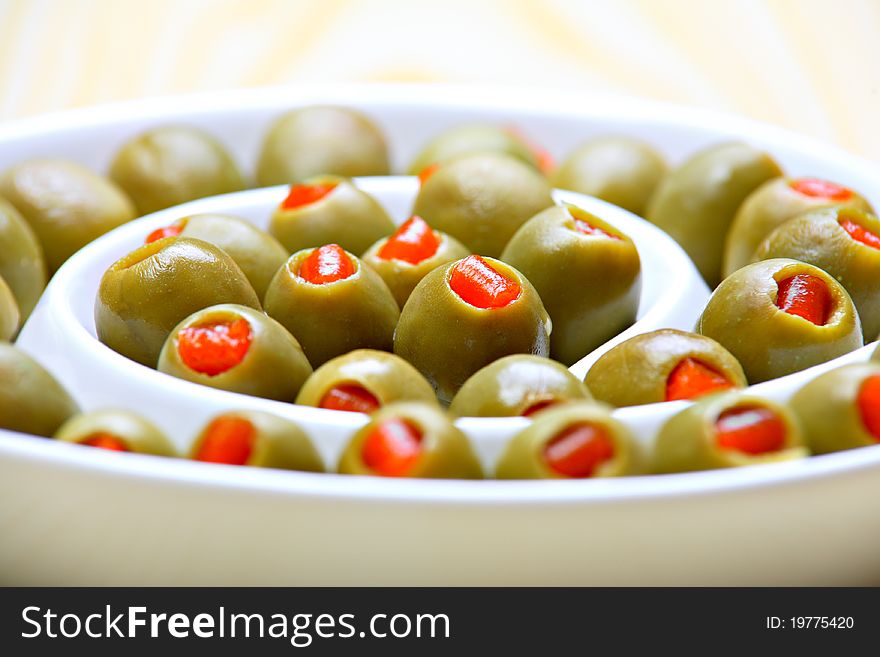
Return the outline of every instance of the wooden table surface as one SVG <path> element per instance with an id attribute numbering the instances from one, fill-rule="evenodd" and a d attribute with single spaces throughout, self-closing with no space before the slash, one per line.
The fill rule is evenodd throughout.
<path id="1" fill-rule="evenodd" d="M 527 84 L 536 87 L 567 87 L 615 92 L 717 109 L 786 126 L 880 162 L 880 0 L 430 0 L 0 0 L 0 120 L 117 100 L 185 92 L 301 82 L 432 81 Z"/>

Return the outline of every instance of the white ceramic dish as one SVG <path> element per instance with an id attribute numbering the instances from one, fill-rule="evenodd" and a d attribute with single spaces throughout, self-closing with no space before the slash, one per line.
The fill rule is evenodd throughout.
<path id="1" fill-rule="evenodd" d="M 636 584 L 849 584 L 880 583 L 880 561 L 873 546 L 880 540 L 880 520 L 872 502 L 880 492 L 880 446 L 790 463 L 731 471 L 589 482 L 475 482 L 401 481 L 241 469 L 100 452 L 5 433 L 0 446 L 0 577 L 5 582 L 64 583 L 135 583 Z M 771 127 L 686 109 L 621 99 L 535 90 L 373 86 L 275 90 L 132 103 L 0 126 L 0 168 L 33 155 L 61 155 L 103 170 L 119 142 L 147 126 L 168 121 L 196 123 L 220 136 L 247 167 L 252 164 L 267 121 L 290 107 L 318 102 L 354 105 L 370 113 L 385 128 L 399 169 L 429 135 L 456 123 L 484 120 L 514 123 L 559 156 L 590 135 L 613 132 L 642 136 L 661 147 L 673 161 L 711 142 L 740 137 L 773 153 L 791 175 L 819 175 L 850 184 L 880 206 L 880 172 L 876 166 Z M 48 320 L 27 326 L 21 342 L 29 351 L 54 354 L 49 367 L 77 375 L 72 391 L 91 405 L 113 403 L 112 395 L 89 397 L 98 365 L 70 366 L 76 356 L 60 349 Z M 618 415 L 647 438 L 682 403 L 622 409 Z M 817 371 L 809 371 L 755 388 L 770 397 L 785 398 Z M 473 435 L 504 434 L 503 420 L 466 420 L 460 425 Z M 145 408 L 179 382 L 164 377 L 143 399 Z M 81 252 L 95 268 L 103 247 L 119 237 L 115 234 Z M 91 321 L 72 295 L 65 300 L 82 327 Z M 38 314 L 63 307 L 49 294 Z M 867 358 L 868 346 L 844 360 Z M 193 400 L 203 393 L 187 388 Z M 493 448 L 480 448 L 488 460 Z M 86 276 L 82 290 L 95 283 Z"/>

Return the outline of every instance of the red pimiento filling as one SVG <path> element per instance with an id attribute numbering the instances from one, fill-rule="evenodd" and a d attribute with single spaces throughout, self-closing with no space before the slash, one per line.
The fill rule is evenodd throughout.
<path id="1" fill-rule="evenodd" d="M 203 438 L 194 459 L 198 461 L 236 465 L 245 465 L 251 456 L 256 438 L 256 429 L 247 419 L 231 416 L 217 418 L 211 422 L 204 432 Z"/>
<path id="2" fill-rule="evenodd" d="M 330 283 L 348 278 L 354 274 L 356 270 L 354 263 L 344 250 L 338 244 L 329 244 L 314 250 L 301 262 L 298 274 L 300 278 L 315 285 Z"/>
<path id="3" fill-rule="evenodd" d="M 592 424 L 583 423 L 570 426 L 553 438 L 544 448 L 544 459 L 548 466 L 558 474 L 573 478 L 587 478 L 592 476 L 597 468 L 614 457 L 614 443 L 604 428 Z"/>
<path id="4" fill-rule="evenodd" d="M 167 237 L 176 237 L 181 233 L 184 227 L 183 225 L 173 224 L 168 226 L 157 229 L 152 232 L 146 237 L 145 244 L 149 244 Z"/>
<path id="5" fill-rule="evenodd" d="M 850 199 L 853 195 L 852 190 L 828 181 L 814 178 L 800 178 L 791 181 L 789 184 L 792 189 L 805 196 L 816 198 L 828 199 L 834 201 L 845 201 Z"/>
<path id="6" fill-rule="evenodd" d="M 182 328 L 178 333 L 178 352 L 182 361 L 191 369 L 197 372 L 211 376 L 215 376 L 224 372 L 239 364 L 244 358 L 251 344 L 252 336 L 250 324 L 243 317 L 231 321 L 210 323 Z"/>
<path id="7" fill-rule="evenodd" d="M 680 361 L 672 371 L 667 379 L 665 401 L 685 400 L 694 399 L 706 394 L 720 390 L 728 389 L 733 387 L 733 383 L 720 373 L 714 369 L 694 358 L 686 357 Z"/>
<path id="8" fill-rule="evenodd" d="M 503 307 L 508 305 L 517 299 L 521 293 L 521 287 L 518 282 L 505 276 L 493 268 L 481 256 L 473 255 L 460 260 L 452 267 L 449 282 L 451 289 L 463 300 L 473 306 L 484 309 L 494 309 Z"/>
<path id="9" fill-rule="evenodd" d="M 125 441 L 112 434 L 104 432 L 96 432 L 79 441 L 79 444 L 113 451 L 126 452 L 130 451 Z"/>
<path id="10" fill-rule="evenodd" d="M 367 436 L 362 447 L 362 458 L 365 465 L 375 473 L 384 476 L 395 477 L 406 476 L 420 457 L 422 450 L 421 444 L 422 435 L 418 428 L 406 420 L 391 418 L 385 420 L 376 426 Z"/>
<path id="11" fill-rule="evenodd" d="M 427 166 L 421 170 L 418 174 L 420 185 L 424 185 L 427 181 L 439 168 L 439 163 L 434 163 Z"/>
<path id="12" fill-rule="evenodd" d="M 536 160 L 538 168 L 544 175 L 548 173 L 554 168 L 555 163 L 550 153 L 543 147 L 527 137 L 516 127 L 510 127 L 506 130 L 511 135 L 528 149 L 534 156 Z"/>
<path id="13" fill-rule="evenodd" d="M 588 235 L 599 236 L 614 239 L 620 239 L 619 237 L 608 232 L 596 226 L 594 226 L 585 221 L 576 218 L 574 221 L 576 230 L 581 233 Z"/>
<path id="14" fill-rule="evenodd" d="M 568 211 L 574 222 L 574 230 L 582 234 L 619 240 L 622 238 L 605 230 L 593 224 L 588 220 L 589 214 L 575 207 L 569 206 Z"/>
<path id="15" fill-rule="evenodd" d="M 562 400 L 554 399 L 546 399 L 535 403 L 525 409 L 521 415 L 525 417 L 529 417 L 545 409 L 561 403 Z"/>
<path id="16" fill-rule="evenodd" d="M 342 384 L 332 388 L 325 393 L 319 404 L 319 408 L 352 412 L 371 413 L 381 406 L 380 402 L 372 393 L 357 384 Z"/>
<path id="17" fill-rule="evenodd" d="M 778 290 L 776 305 L 779 309 L 789 314 L 798 316 L 818 326 L 824 326 L 831 314 L 833 303 L 828 287 L 822 279 L 809 274 L 798 274 L 777 282 Z"/>
<path id="18" fill-rule="evenodd" d="M 859 390 L 857 401 L 858 407 L 863 424 L 876 441 L 880 442 L 880 375 L 873 375 L 864 380 Z"/>
<path id="19" fill-rule="evenodd" d="M 379 258 L 386 260 L 396 259 L 415 265 L 435 255 L 440 245 L 440 238 L 423 219 L 414 215 L 398 228 L 379 249 L 377 254 Z"/>
<path id="20" fill-rule="evenodd" d="M 880 237 L 863 226 L 855 222 L 845 215 L 838 218 L 838 223 L 850 236 L 854 240 L 876 249 L 880 249 Z"/>
<path id="21" fill-rule="evenodd" d="M 551 154 L 543 148 L 532 146 L 532 150 L 536 157 L 539 170 L 543 173 L 546 174 L 550 173 L 555 167 L 555 163 Z"/>
<path id="22" fill-rule="evenodd" d="M 296 184 L 291 186 L 288 195 L 281 204 L 281 209 L 288 210 L 296 209 L 304 206 L 312 204 L 322 199 L 334 190 L 338 183 L 332 183 L 307 185 L 305 184 Z"/>
<path id="23" fill-rule="evenodd" d="M 735 450 L 752 455 L 759 455 L 779 451 L 785 447 L 786 427 L 781 418 L 770 409 L 757 406 L 743 406 L 725 410 L 716 421 L 716 444 L 723 449 Z"/>

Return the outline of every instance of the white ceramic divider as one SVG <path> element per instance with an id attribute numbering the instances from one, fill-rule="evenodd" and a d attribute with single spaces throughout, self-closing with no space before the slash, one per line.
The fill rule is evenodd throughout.
<path id="1" fill-rule="evenodd" d="M 300 424 L 314 439 L 329 467 L 333 467 L 352 432 L 366 421 L 362 415 L 300 406 L 222 391 L 174 378 L 128 360 L 97 341 L 93 313 L 100 277 L 113 262 L 138 247 L 152 230 L 193 214 L 213 212 L 234 214 L 266 229 L 271 213 L 287 193 L 283 186 L 204 199 L 152 214 L 115 229 L 78 252 L 57 272 L 16 342 L 41 362 L 74 396 L 85 410 L 111 406 L 131 409 L 155 421 L 184 451 L 209 418 L 229 409 L 260 409 L 290 418 Z M 637 323 L 571 368 L 582 379 L 590 363 L 610 346 L 639 333 L 665 327 L 691 329 L 710 293 L 682 249 L 666 234 L 648 222 L 610 204 L 573 192 L 557 192 L 557 199 L 574 204 L 608 221 L 633 239 L 640 254 L 643 276 L 643 288 Z M 460 424 L 474 442 L 486 466 L 490 471 L 505 441 L 527 422 L 522 418 L 460 419 Z M 357 185 L 380 200 L 398 224 L 407 219 L 419 183 L 412 177 L 377 177 L 357 179 Z"/>

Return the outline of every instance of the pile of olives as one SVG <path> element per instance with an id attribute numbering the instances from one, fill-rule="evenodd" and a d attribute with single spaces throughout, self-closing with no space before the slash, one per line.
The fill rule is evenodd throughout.
<path id="1" fill-rule="evenodd" d="M 118 259 L 103 275 L 95 302 L 97 338 L 120 356 L 184 380 L 237 393 L 331 410 L 371 414 L 336 466 L 340 473 L 416 477 L 483 478 L 484 472 L 453 418 L 468 416 L 534 418 L 507 446 L 493 473 L 498 478 L 577 478 L 672 472 L 763 463 L 879 442 L 880 382 L 874 363 L 843 368 L 813 380 L 786 407 L 751 395 L 745 387 L 810 367 L 855 350 L 880 333 L 880 222 L 863 196 L 837 183 L 810 177 L 790 178 L 769 154 L 741 142 L 712 145 L 672 168 L 651 145 L 629 137 L 603 136 L 578 145 L 560 165 L 515 129 L 478 123 L 442 131 L 416 155 L 407 170 L 421 182 L 409 219 L 397 228 L 380 203 L 353 183 L 352 177 L 390 174 L 388 147 L 381 129 L 361 111 L 314 105 L 279 116 L 264 137 L 253 182 L 290 185 L 263 231 L 237 216 L 218 214 L 190 215 L 144 236 L 144 245 Z M 218 138 L 192 126 L 163 125 L 138 134 L 120 146 L 105 177 L 63 159 L 33 159 L 0 173 L 0 339 L 11 340 L 34 307 L 49 277 L 81 246 L 137 216 L 195 199 L 244 189 L 252 184 Z M 580 381 L 567 368 L 633 324 L 640 301 L 642 275 L 638 251 L 630 238 L 600 216 L 552 199 L 553 186 L 589 194 L 645 217 L 678 240 L 714 292 L 692 332 L 666 329 L 637 336 L 605 352 Z M 9 345 L 0 345 L 0 374 L 8 383 L 0 400 L 0 420 L 5 428 L 120 451 L 174 456 L 171 444 L 148 420 L 119 410 L 79 414 L 75 403 L 39 364 Z M 326 469 L 307 436 L 291 422 L 263 413 L 231 412 L 213 420 L 192 444 L 193 459 L 320 472 Z M 684 400 L 690 403 L 663 427 L 649 449 L 612 415 L 613 408 Z M 27 395 L 39 387 L 42 401 L 35 407 Z M 845 436 L 830 429 L 838 418 L 846 424 Z"/>
<path id="2" fill-rule="evenodd" d="M 571 365 L 634 322 L 640 299 L 642 267 L 633 241 L 609 223 L 574 206 L 555 205 L 547 175 L 548 157 L 511 129 L 489 126 L 463 126 L 441 135 L 417 155 L 411 169 L 419 173 L 420 187 L 409 219 L 397 228 L 378 200 L 356 186 L 350 176 L 388 173 L 388 156 L 381 132 L 365 115 L 339 108 L 311 107 L 283 115 L 267 133 L 256 175 L 260 183 L 288 182 L 287 195 L 272 212 L 265 232 L 237 217 L 217 214 L 187 216 L 144 237 L 144 245 L 116 261 L 103 275 L 94 308 L 98 339 L 122 356 L 171 375 L 216 388 L 278 400 L 342 410 L 374 409 L 395 398 L 429 399 L 447 406 L 473 373 L 510 355 L 533 355 Z M 157 128 L 125 145 L 111 168 L 112 178 L 129 191 L 139 182 L 138 208 L 154 209 L 208 192 L 186 180 L 216 181 L 212 194 L 233 189 L 229 157 L 212 139 L 190 149 L 180 127 Z M 312 399 L 303 393 L 343 357 L 365 354 L 386 376 L 381 390 L 369 389 L 358 378 L 343 382 L 348 392 Z M 173 160 L 175 147 L 189 154 L 164 184 L 145 153 L 157 150 Z M 622 141 L 614 156 L 607 144 L 578 158 L 621 158 L 628 149 L 647 154 L 648 146 Z M 633 157 L 630 167 L 642 180 L 641 157 Z"/>

